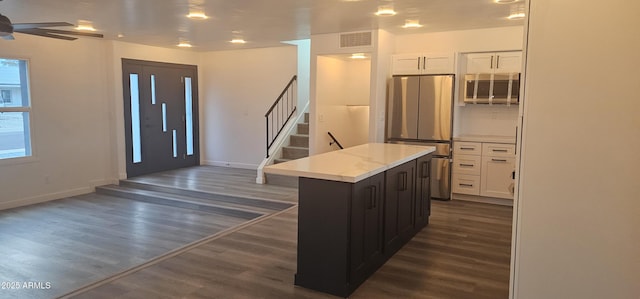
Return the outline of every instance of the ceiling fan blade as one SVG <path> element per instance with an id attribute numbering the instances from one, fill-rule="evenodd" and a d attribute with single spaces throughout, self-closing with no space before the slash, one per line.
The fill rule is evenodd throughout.
<path id="1" fill-rule="evenodd" d="M 34 29 L 27 29 L 15 30 L 15 32 L 39 36 L 53 38 L 66 40 L 73 41 L 71 40 L 76 40 L 78 38 L 49 33 L 49 31 L 44 29 L 36 28 L 32 28 Z"/>
<path id="2" fill-rule="evenodd" d="M 13 40 L 15 39 L 13 35 L 11 34 L 7 35 L 3 35 L 2 38 L 5 40 Z"/>
<path id="3" fill-rule="evenodd" d="M 74 26 L 73 24 L 65 22 L 43 22 L 41 23 L 14 23 L 13 26 L 14 30 L 21 29 L 32 29 L 40 27 L 59 27 Z"/>
<path id="4" fill-rule="evenodd" d="M 50 33 L 59 34 L 71 35 L 84 36 L 91 37 L 104 38 L 103 34 L 85 32 L 71 31 L 67 30 L 47 29 L 42 29 Z"/>

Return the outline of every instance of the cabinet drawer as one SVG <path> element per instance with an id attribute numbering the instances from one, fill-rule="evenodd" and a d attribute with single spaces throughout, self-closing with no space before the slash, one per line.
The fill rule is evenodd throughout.
<path id="1" fill-rule="evenodd" d="M 487 143 L 483 143 L 482 156 L 503 157 L 515 157 L 515 144 Z"/>
<path id="2" fill-rule="evenodd" d="M 480 195 L 480 176 L 459 174 L 454 173 L 452 177 L 452 192 L 455 193 L 473 195 Z"/>
<path id="3" fill-rule="evenodd" d="M 454 148 L 453 150 L 454 154 L 454 158 L 456 154 L 459 155 L 481 155 L 482 145 L 482 143 L 474 142 L 454 142 Z"/>
<path id="4" fill-rule="evenodd" d="M 467 155 L 455 155 L 453 161 L 453 171 L 454 173 L 474 175 L 480 175 L 481 163 L 481 156 Z"/>

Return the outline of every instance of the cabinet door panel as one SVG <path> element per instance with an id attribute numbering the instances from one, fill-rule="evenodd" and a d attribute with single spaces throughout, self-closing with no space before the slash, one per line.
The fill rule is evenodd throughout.
<path id="1" fill-rule="evenodd" d="M 394 55 L 392 58 L 392 73 L 395 75 L 409 75 L 420 74 L 422 71 L 422 60 L 420 54 L 402 54 L 398 55 Z"/>
<path id="2" fill-rule="evenodd" d="M 431 158 L 430 156 L 420 157 L 417 161 L 416 190 L 415 221 L 415 226 L 418 230 L 427 225 L 430 212 L 430 206 L 431 192 L 430 188 Z"/>
<path id="3" fill-rule="evenodd" d="M 494 66 L 495 62 L 495 58 L 493 53 L 478 53 L 476 54 L 467 54 L 467 74 L 486 73 L 492 73 Z"/>
<path id="4" fill-rule="evenodd" d="M 455 141 L 453 150 L 454 156 L 459 155 L 476 155 L 480 156 L 482 152 L 482 143 L 476 142 L 471 142 Z"/>
<path id="5" fill-rule="evenodd" d="M 355 184 L 352 200 L 351 211 L 350 248 L 351 262 L 350 281 L 353 283 L 358 283 L 362 281 L 372 273 L 376 268 L 378 262 L 382 260 L 383 210 L 384 182 L 384 174 L 382 173 Z"/>
<path id="6" fill-rule="evenodd" d="M 455 73 L 454 64 L 454 57 L 453 53 L 439 53 L 441 54 L 428 53 L 423 56 L 423 68 L 424 66 L 423 74 L 451 74 Z"/>
<path id="7" fill-rule="evenodd" d="M 481 163 L 481 156 L 467 155 L 455 155 L 453 160 L 453 172 L 455 173 L 473 175 L 480 175 Z"/>
<path id="8" fill-rule="evenodd" d="M 480 189 L 480 195 L 500 198 L 513 199 L 513 195 L 512 190 L 514 181 L 512 177 L 512 174 L 515 169 L 515 158 L 497 157 L 493 157 L 483 156 L 482 163 L 482 179 Z"/>
<path id="9" fill-rule="evenodd" d="M 504 157 L 515 157 L 515 144 L 487 143 L 482 143 L 482 152 L 483 156 Z"/>
<path id="10" fill-rule="evenodd" d="M 453 193 L 473 195 L 480 195 L 480 176 L 474 175 L 467 175 L 456 173 L 452 173 L 452 191 Z"/>
<path id="11" fill-rule="evenodd" d="M 496 55 L 495 72 L 506 73 L 517 73 L 521 71 L 522 57 L 522 52 L 497 52 Z"/>
<path id="12" fill-rule="evenodd" d="M 408 238 L 410 238 L 413 230 L 413 217 L 415 182 L 415 174 L 416 160 L 401 165 L 387 171 L 386 176 L 385 216 L 385 251 L 396 252 Z"/>

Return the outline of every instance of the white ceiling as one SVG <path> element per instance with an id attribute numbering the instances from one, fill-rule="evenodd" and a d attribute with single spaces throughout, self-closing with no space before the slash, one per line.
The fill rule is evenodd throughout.
<path id="1" fill-rule="evenodd" d="M 193 50 L 203 51 L 276 46 L 282 41 L 310 38 L 311 34 L 333 33 L 377 29 L 383 29 L 395 34 L 402 34 L 522 25 L 523 21 L 507 20 L 511 8 L 510 4 L 497 4 L 492 0 L 4 0 L 0 2 L 0 13 L 9 17 L 13 23 L 62 21 L 77 24 L 79 20 L 88 20 L 93 22 L 95 28 L 107 38 L 162 47 L 175 47 L 180 39 L 189 40 L 194 46 Z M 210 18 L 206 20 L 192 20 L 185 17 L 192 7 L 202 7 Z M 380 5 L 392 5 L 397 12 L 395 16 L 378 17 L 374 14 Z M 406 19 L 418 19 L 425 27 L 414 29 L 401 29 Z M 230 40 L 236 37 L 249 41 L 243 45 L 229 44 Z M 21 37 L 17 32 L 16 39 Z"/>

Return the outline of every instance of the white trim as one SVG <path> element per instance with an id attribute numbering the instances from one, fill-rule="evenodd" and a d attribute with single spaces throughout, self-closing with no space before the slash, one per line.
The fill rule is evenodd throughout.
<path id="1" fill-rule="evenodd" d="M 484 203 L 491 204 L 506 206 L 513 206 L 513 200 L 509 199 L 490 197 L 470 195 L 454 193 L 452 195 L 452 199 L 455 200 L 460 200 L 467 201 Z"/>
<path id="2" fill-rule="evenodd" d="M 0 210 L 9 209 L 24 206 L 36 204 L 50 201 L 79 195 L 86 194 L 94 192 L 94 188 L 90 186 L 84 187 L 58 192 L 41 195 L 29 198 L 15 200 L 7 202 L 0 202 Z"/>
<path id="3" fill-rule="evenodd" d="M 309 106 L 309 102 L 307 102 L 304 108 L 300 110 L 297 110 L 298 115 L 296 116 L 295 121 L 290 122 L 284 127 L 283 132 L 274 142 L 269 153 L 269 157 L 264 159 L 257 168 L 256 184 L 265 184 L 266 180 L 263 169 L 265 166 L 273 164 L 273 162 L 276 158 L 278 153 L 285 144 L 285 143 L 289 141 L 289 136 L 292 134 L 293 130 L 297 128 L 297 125 L 304 116 L 308 111 Z"/>

